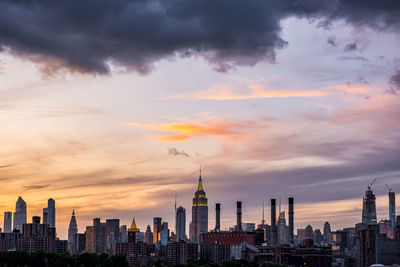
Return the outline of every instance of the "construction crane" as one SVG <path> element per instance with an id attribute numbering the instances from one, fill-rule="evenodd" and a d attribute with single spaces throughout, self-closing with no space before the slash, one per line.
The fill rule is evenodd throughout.
<path id="1" fill-rule="evenodd" d="M 375 178 L 368 186 L 369 191 L 370 190 L 372 186 L 376 181 L 378 179 Z"/>
<path id="2" fill-rule="evenodd" d="M 392 191 L 392 187 L 391 189 L 385 182 L 385 185 L 388 189 L 390 193 Z"/>

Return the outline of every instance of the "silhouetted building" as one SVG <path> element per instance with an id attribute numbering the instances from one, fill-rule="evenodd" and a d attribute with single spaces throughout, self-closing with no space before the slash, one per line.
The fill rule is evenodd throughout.
<path id="1" fill-rule="evenodd" d="M 216 222 L 215 231 L 220 231 L 220 219 L 221 205 L 220 203 L 216 203 Z"/>
<path id="2" fill-rule="evenodd" d="M 360 247 L 360 266 L 369 266 L 373 264 L 377 264 L 390 265 L 397 263 L 398 257 L 398 249 L 396 240 L 387 238 L 385 235 L 379 234 L 379 228 L 378 224 L 369 224 L 367 229 L 359 231 Z"/>
<path id="3" fill-rule="evenodd" d="M 23 224 L 25 224 L 27 223 L 27 209 L 26 202 L 20 197 L 19 197 L 16 203 L 16 208 L 14 214 L 13 224 L 13 228 L 19 230 L 21 233 L 22 231 Z"/>
<path id="4" fill-rule="evenodd" d="M 159 235 L 161 231 L 162 225 L 162 218 L 158 217 L 155 217 L 153 220 L 153 233 L 154 243 L 156 243 L 158 242 L 160 237 Z"/>
<path id="5" fill-rule="evenodd" d="M 68 233 L 68 251 L 72 254 L 74 254 L 76 250 L 76 246 L 75 248 L 76 242 L 76 236 L 78 232 L 77 224 L 74 211 L 73 209 L 69 226 Z"/>
<path id="6" fill-rule="evenodd" d="M 48 224 L 50 228 L 56 228 L 56 221 L 55 217 L 56 217 L 55 203 L 54 199 L 50 198 L 49 200 L 48 198 L 48 204 L 47 208 L 43 208 L 43 224 Z"/>
<path id="7" fill-rule="evenodd" d="M 314 232 L 313 236 L 314 240 L 314 244 L 319 245 L 321 245 L 322 240 L 323 242 L 323 237 L 321 232 L 320 229 L 315 229 Z"/>
<path id="8" fill-rule="evenodd" d="M 126 243 L 127 241 L 127 227 L 126 225 L 122 225 L 121 227 L 120 225 L 120 242 L 122 243 Z"/>
<path id="9" fill-rule="evenodd" d="M 105 223 L 101 223 L 100 218 L 94 218 L 93 220 L 94 240 L 94 252 L 98 254 L 105 253 L 106 253 L 106 225 Z"/>
<path id="10" fill-rule="evenodd" d="M 211 232 L 203 234 L 203 243 L 206 244 L 217 244 L 238 245 L 244 242 L 255 245 L 256 243 L 256 234 L 255 232 L 251 233 L 245 232 Z"/>
<path id="11" fill-rule="evenodd" d="M 95 226 L 86 226 L 85 236 L 86 236 L 85 252 L 90 253 L 94 253 L 96 252 L 95 247 L 94 227 Z"/>
<path id="12" fill-rule="evenodd" d="M 119 233 L 120 227 L 120 223 L 119 219 L 107 219 L 106 222 L 106 249 L 107 253 L 111 254 L 115 254 L 115 249 L 116 243 L 120 242 L 119 238 L 120 236 L 120 231 Z"/>
<path id="13" fill-rule="evenodd" d="M 180 242 L 171 242 L 166 245 L 167 253 L 166 257 L 170 263 L 172 263 L 173 266 L 181 264 L 182 265 L 186 264 L 187 260 L 191 259 L 193 260 L 197 260 L 198 258 L 198 244 L 196 243 L 189 243 L 182 241 L 178 241 Z"/>
<path id="14" fill-rule="evenodd" d="M 151 231 L 150 225 L 148 225 L 146 229 L 146 231 L 144 237 L 144 243 L 148 244 L 149 245 L 153 244 L 153 233 Z"/>
<path id="15" fill-rule="evenodd" d="M 74 253 L 79 254 L 83 253 L 84 252 L 86 248 L 85 249 L 86 243 L 86 234 L 84 233 L 76 233 L 74 241 L 75 241 L 74 248 L 75 249 Z"/>
<path id="16" fill-rule="evenodd" d="M 133 216 L 132 222 L 130 228 L 128 228 L 128 243 L 136 243 L 136 238 L 140 230 L 136 225 L 135 219 Z"/>
<path id="17" fill-rule="evenodd" d="M 323 235 L 323 241 L 326 243 L 330 243 L 332 242 L 332 238 L 331 229 L 329 222 L 325 222 L 324 224 Z"/>
<path id="18" fill-rule="evenodd" d="M 177 241 L 185 241 L 186 239 L 186 211 L 183 207 L 179 207 L 176 211 L 176 233 Z"/>
<path id="19" fill-rule="evenodd" d="M 271 241 L 272 245 L 276 245 L 277 243 L 277 235 L 276 218 L 276 199 L 271 199 Z"/>
<path id="20" fill-rule="evenodd" d="M 242 202 L 238 201 L 240 202 L 237 202 L 237 216 L 236 231 L 237 231 L 241 232 L 242 230 Z"/>
<path id="21" fill-rule="evenodd" d="M 203 260 L 206 260 L 214 262 L 218 264 L 221 264 L 227 261 L 231 261 L 230 246 L 229 244 L 224 244 L 216 243 L 214 244 L 201 244 L 200 258 Z"/>
<path id="22" fill-rule="evenodd" d="M 281 211 L 279 215 L 277 224 L 278 240 L 278 244 L 286 244 L 288 239 L 287 236 L 287 229 L 285 215 L 285 211 Z"/>
<path id="23" fill-rule="evenodd" d="M 208 201 L 206 197 L 206 194 L 203 187 L 202 181 L 201 172 L 200 173 L 198 183 L 197 191 L 196 191 L 193 199 L 192 214 L 192 230 L 191 237 L 192 241 L 196 242 L 200 242 L 200 235 L 208 232 Z"/>
<path id="24" fill-rule="evenodd" d="M 288 240 L 290 244 L 293 244 L 294 242 L 294 199 L 293 197 L 289 197 L 288 199 L 289 213 L 288 211 L 289 218 L 288 235 Z"/>
<path id="25" fill-rule="evenodd" d="M 4 225 L 3 232 L 6 233 L 11 233 L 12 231 L 12 212 L 5 212 L 4 215 Z"/>
<path id="26" fill-rule="evenodd" d="M 396 214 L 395 197 L 395 192 L 391 192 L 391 190 L 388 194 L 389 198 L 389 220 L 391 221 L 392 227 L 395 227 L 396 223 Z"/>
<path id="27" fill-rule="evenodd" d="M 375 196 L 370 185 L 368 188 L 366 192 L 365 190 L 365 195 L 363 198 L 363 202 L 362 219 L 362 223 L 366 224 L 373 223 L 377 223 L 376 211 Z"/>

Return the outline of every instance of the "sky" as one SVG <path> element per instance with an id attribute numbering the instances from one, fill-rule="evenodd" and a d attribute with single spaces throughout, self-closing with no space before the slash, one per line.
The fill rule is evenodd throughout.
<path id="1" fill-rule="evenodd" d="M 201 166 L 204 187 L 209 201 L 209 229 L 215 226 L 214 203 L 222 203 L 221 226 L 227 228 L 235 224 L 235 201 L 243 201 L 243 221 L 261 223 L 262 204 L 272 198 L 281 199 L 283 210 L 287 210 L 287 197 L 295 197 L 295 228 L 303 228 L 308 224 L 321 229 L 326 220 L 335 229 L 352 226 L 361 220 L 362 197 L 369 183 L 377 177 L 373 188 L 377 198 L 378 219 L 388 218 L 387 184 L 396 193 L 400 191 L 400 33 L 400 3 L 395 0 L 280 1 L 274 0 L 235 1 L 227 0 L 116 1 L 94 0 L 89 1 L 61 0 L 20 1 L 0 0 L 0 181 L 0 223 L 5 211 L 14 211 L 18 195 L 27 202 L 29 223 L 33 215 L 41 215 L 49 197 L 56 199 L 58 236 L 65 239 L 72 209 L 76 211 L 79 232 L 83 232 L 95 217 L 121 219 L 121 224 L 129 225 L 133 216 L 143 232 L 153 217 L 161 217 L 174 228 L 174 197 L 176 192 L 178 205 L 186 208 L 187 224 L 191 217 L 191 204 Z M 265 220 L 270 220 L 268 203 Z"/>

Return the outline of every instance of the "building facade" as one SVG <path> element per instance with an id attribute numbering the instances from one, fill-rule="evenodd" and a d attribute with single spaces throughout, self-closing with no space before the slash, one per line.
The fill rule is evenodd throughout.
<path id="1" fill-rule="evenodd" d="M 55 220 L 56 216 L 55 203 L 54 199 L 50 198 L 48 201 L 48 205 L 47 208 L 43 208 L 43 224 L 47 224 L 52 228 L 56 228 L 56 222 L 55 224 L 56 218 Z"/>
<path id="2" fill-rule="evenodd" d="M 76 249 L 75 250 L 76 240 L 76 235 L 78 232 L 77 224 L 74 211 L 73 209 L 71 219 L 69 224 L 68 233 L 68 251 L 72 254 L 74 254 Z"/>
<path id="3" fill-rule="evenodd" d="M 3 232 L 6 233 L 11 233 L 12 231 L 12 212 L 5 212 L 4 215 L 4 225 Z"/>
<path id="4" fill-rule="evenodd" d="M 377 223 L 376 208 L 375 199 L 376 199 L 371 187 L 369 185 L 367 191 L 365 191 L 365 195 L 363 198 L 363 202 L 362 219 L 362 223 L 366 224 L 373 223 Z"/>
<path id="5" fill-rule="evenodd" d="M 176 231 L 177 241 L 185 241 L 186 239 L 186 211 L 183 207 L 179 207 L 176 212 Z"/>
<path id="6" fill-rule="evenodd" d="M 13 228 L 22 232 L 23 224 L 26 224 L 27 222 L 27 206 L 25 201 L 20 197 L 19 197 L 16 203 L 16 206 L 14 214 L 13 224 Z"/>
<path id="7" fill-rule="evenodd" d="M 198 188 L 194 195 L 192 209 L 192 227 L 191 237 L 192 241 L 196 242 L 200 242 L 200 235 L 208 232 L 208 201 L 206 197 L 206 194 L 204 190 L 202 181 L 201 172 L 200 173 L 198 183 Z"/>

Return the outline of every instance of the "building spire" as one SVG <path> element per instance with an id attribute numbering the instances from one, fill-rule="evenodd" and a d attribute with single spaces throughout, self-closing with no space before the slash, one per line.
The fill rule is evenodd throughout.
<path id="1" fill-rule="evenodd" d="M 199 178 L 198 183 L 198 187 L 197 191 L 204 191 L 202 183 L 201 171 L 201 167 L 200 165 Z"/>

